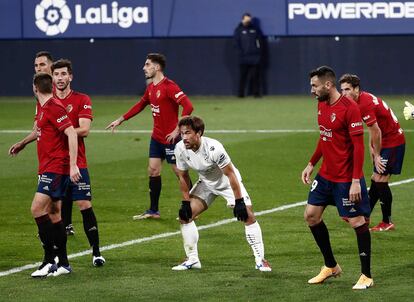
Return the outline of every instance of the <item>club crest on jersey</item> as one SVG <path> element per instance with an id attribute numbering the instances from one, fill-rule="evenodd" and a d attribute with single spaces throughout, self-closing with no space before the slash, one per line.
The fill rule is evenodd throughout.
<path id="1" fill-rule="evenodd" d="M 66 108 L 67 112 L 70 113 L 73 109 L 73 108 L 72 104 L 69 104 Z"/>
<path id="2" fill-rule="evenodd" d="M 159 98 L 161 94 L 160 90 L 157 90 L 156 95 L 157 98 Z"/>
<path id="3" fill-rule="evenodd" d="M 336 113 L 332 113 L 330 119 L 332 123 L 336 120 Z"/>

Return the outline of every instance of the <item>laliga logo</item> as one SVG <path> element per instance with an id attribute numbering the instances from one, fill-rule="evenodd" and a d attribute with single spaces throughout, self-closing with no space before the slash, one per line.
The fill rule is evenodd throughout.
<path id="1" fill-rule="evenodd" d="M 37 5 L 35 11 L 36 25 L 41 31 L 45 32 L 47 36 L 54 36 L 61 33 L 65 32 L 69 24 L 69 20 L 70 20 L 72 16 L 70 10 L 66 4 L 65 0 L 42 0 L 40 4 Z"/>
<path id="2" fill-rule="evenodd" d="M 124 29 L 130 28 L 135 23 L 149 23 L 149 14 L 148 7 L 125 7 L 119 6 L 118 1 L 114 1 L 110 4 L 102 4 L 98 7 L 93 7 L 85 8 L 80 4 L 74 5 L 74 19 L 72 22 L 77 25 L 90 25 L 115 24 Z M 72 19 L 72 15 L 71 11 L 67 5 L 65 0 L 42 0 L 36 7 L 35 11 L 36 25 L 41 31 L 45 32 L 47 36 L 53 36 L 64 33 L 67 29 L 69 25 L 69 21 Z"/>

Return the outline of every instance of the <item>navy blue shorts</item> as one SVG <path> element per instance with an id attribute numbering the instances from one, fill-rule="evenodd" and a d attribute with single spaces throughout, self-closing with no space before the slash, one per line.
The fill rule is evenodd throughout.
<path id="1" fill-rule="evenodd" d="M 387 175 L 392 174 L 397 175 L 401 173 L 402 167 L 405 151 L 405 144 L 403 144 L 398 146 L 389 148 L 385 148 L 381 149 L 380 154 L 380 155 L 385 163 L 386 167 L 384 173 L 378 173 L 374 164 L 374 172 L 378 174 L 385 175 Z"/>
<path id="2" fill-rule="evenodd" d="M 38 185 L 37 192 L 45 194 L 51 197 L 53 201 L 61 200 L 65 197 L 70 181 L 69 175 L 64 175 L 53 173 L 46 172 L 38 175 Z"/>
<path id="3" fill-rule="evenodd" d="M 84 168 L 80 169 L 81 176 L 82 176 L 78 183 L 76 183 L 70 182 L 67 193 L 65 197 L 65 200 L 70 200 L 74 201 L 83 200 L 89 200 L 89 202 L 92 198 L 92 195 L 90 181 L 89 173 L 87 168 Z"/>
<path id="4" fill-rule="evenodd" d="M 151 138 L 149 149 L 149 157 L 152 158 L 159 158 L 163 160 L 166 159 L 169 164 L 176 164 L 176 162 L 174 152 L 175 146 L 178 141 L 174 144 L 162 144 Z"/>
<path id="5" fill-rule="evenodd" d="M 351 182 L 336 182 L 328 181 L 318 174 L 312 184 L 308 199 L 308 204 L 317 206 L 336 205 L 339 215 L 342 217 L 350 218 L 360 216 L 369 217 L 371 212 L 366 184 L 363 176 L 360 180 L 362 200 L 357 203 L 349 201 L 349 191 L 351 186 Z"/>

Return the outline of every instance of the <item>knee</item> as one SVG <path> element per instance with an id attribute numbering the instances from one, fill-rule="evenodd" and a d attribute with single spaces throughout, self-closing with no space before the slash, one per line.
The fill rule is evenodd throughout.
<path id="1" fill-rule="evenodd" d="M 79 200 L 81 201 L 76 201 L 77 204 L 81 212 L 82 211 L 92 207 L 91 201 L 87 200 Z"/>
<path id="2" fill-rule="evenodd" d="M 31 213 L 34 218 L 39 217 L 45 214 L 47 214 L 46 213 L 45 209 L 38 204 L 39 203 L 33 202 L 31 206 Z"/>
<path id="3" fill-rule="evenodd" d="M 319 215 L 315 215 L 315 213 L 310 213 L 312 212 L 305 211 L 304 215 L 304 219 L 309 226 L 313 226 L 319 224 L 321 221 L 321 217 Z"/>
<path id="4" fill-rule="evenodd" d="M 357 217 L 349 218 L 349 222 L 350 226 L 354 229 L 359 227 L 365 224 L 366 222 L 366 221 L 365 217 L 361 216 L 359 216 Z"/>
<path id="5" fill-rule="evenodd" d="M 155 177 L 160 176 L 161 170 L 159 167 L 148 166 L 148 175 L 151 177 Z"/>

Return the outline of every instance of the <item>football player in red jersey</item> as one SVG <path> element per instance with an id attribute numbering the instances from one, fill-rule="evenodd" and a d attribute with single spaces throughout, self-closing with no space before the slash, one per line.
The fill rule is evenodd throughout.
<path id="1" fill-rule="evenodd" d="M 67 233 L 71 230 L 71 221 L 73 200 L 77 203 L 82 215 L 84 230 L 90 245 L 92 247 L 93 257 L 92 262 L 94 266 L 101 266 L 105 263 L 105 259 L 101 256 L 99 246 L 99 237 L 97 220 L 91 204 L 92 196 L 91 187 L 87 164 L 84 138 L 88 136 L 93 118 L 92 113 L 92 104 L 89 96 L 76 91 L 72 90 L 71 85 L 73 78 L 72 64 L 69 60 L 61 59 L 53 63 L 52 68 L 52 75 L 55 88 L 54 97 L 60 101 L 65 106 L 66 110 L 78 136 L 78 153 L 77 164 L 80 170 L 82 177 L 79 182 L 70 184 L 68 192 L 63 201 L 62 208 L 62 216 Z"/>
<path id="2" fill-rule="evenodd" d="M 362 169 L 364 158 L 363 125 L 359 109 L 355 102 L 340 94 L 336 87 L 336 80 L 334 71 L 330 67 L 322 66 L 310 72 L 311 93 L 318 99 L 318 120 L 320 135 L 316 149 L 310 161 L 302 173 L 302 180 L 304 184 L 311 184 L 308 200 L 304 215 L 305 219 L 324 258 L 325 264 L 318 275 L 308 281 L 309 284 L 316 284 L 324 282 L 327 278 L 336 277 L 343 271 L 334 258 L 330 242 L 328 230 L 322 218 L 323 213 L 327 205 L 335 205 L 340 216 L 347 220 L 356 233 L 361 266 L 361 274 L 353 289 L 366 289 L 374 285 L 370 270 L 371 240 L 369 229 L 364 217 L 369 217 L 370 211 L 368 195 Z M 321 167 L 313 182 L 310 178 L 315 165 L 322 157 L 323 159 Z"/>
<path id="3" fill-rule="evenodd" d="M 161 174 L 162 162 L 165 158 L 171 166 L 178 178 L 178 175 L 174 153 L 175 144 L 179 141 L 178 121 L 179 111 L 179 106 L 183 107 L 181 115 L 186 116 L 191 114 L 193 110 L 192 104 L 187 96 L 176 83 L 169 79 L 164 74 L 164 70 L 166 66 L 166 59 L 164 55 L 156 53 L 148 54 L 143 68 L 146 79 L 152 79 L 152 83 L 148 85 L 144 95 L 139 102 L 134 105 L 129 111 L 119 118 L 108 125 L 105 129 L 111 129 L 112 131 L 126 120 L 130 119 L 142 111 L 148 105 L 150 104 L 154 123 L 149 150 L 149 163 L 148 167 L 150 200 L 150 208 L 142 214 L 133 216 L 133 220 L 160 217 L 159 208 L 159 200 L 161 189 Z"/>
<path id="4" fill-rule="evenodd" d="M 45 51 L 41 51 L 36 54 L 34 61 L 34 67 L 35 73 L 43 72 L 51 74 L 51 67 L 53 63 L 53 57 L 49 52 Z M 34 121 L 33 131 L 20 141 L 12 145 L 9 150 L 9 154 L 16 154 L 25 148 L 26 145 L 36 140 L 37 136 L 36 121 Z M 40 105 L 37 101 L 36 108 L 36 113 Z"/>
<path id="5" fill-rule="evenodd" d="M 361 90 L 360 81 L 358 75 L 344 74 L 340 79 L 341 89 L 343 94 L 352 99 L 358 104 L 362 118 L 368 127 L 370 135 L 370 152 L 374 167 L 369 194 L 371 211 L 373 210 L 378 200 L 380 200 L 383 219 L 379 224 L 371 228 L 371 231 L 386 231 L 394 229 L 394 225 L 391 219 L 391 208 L 393 196 L 388 183 L 392 174 L 400 175 L 402 167 L 405 150 L 405 139 L 403 131 L 394 113 L 383 100 L 370 93 Z"/>
<path id="6" fill-rule="evenodd" d="M 35 277 L 44 277 L 50 275 L 57 276 L 71 273 L 71 268 L 68 261 L 66 249 L 66 234 L 61 220 L 52 224 L 52 216 L 59 220 L 60 213 L 50 213 L 52 202 L 56 204 L 56 208 L 60 210 L 60 204 L 70 182 L 78 182 L 81 176 L 76 163 L 77 157 L 77 135 L 68 117 L 64 106 L 57 100 L 53 98 L 53 91 L 52 77 L 46 73 L 40 72 L 34 75 L 33 89 L 40 106 L 36 116 L 37 138 L 37 148 L 39 164 L 38 174 L 38 187 L 33 200 L 31 208 L 32 215 L 37 223 L 39 236 L 42 242 L 44 250 L 44 258 L 40 267 L 30 276 Z M 57 268 L 54 259 L 55 253 L 59 258 L 59 263 Z M 18 152 L 11 151 L 11 155 L 15 156 Z"/>

